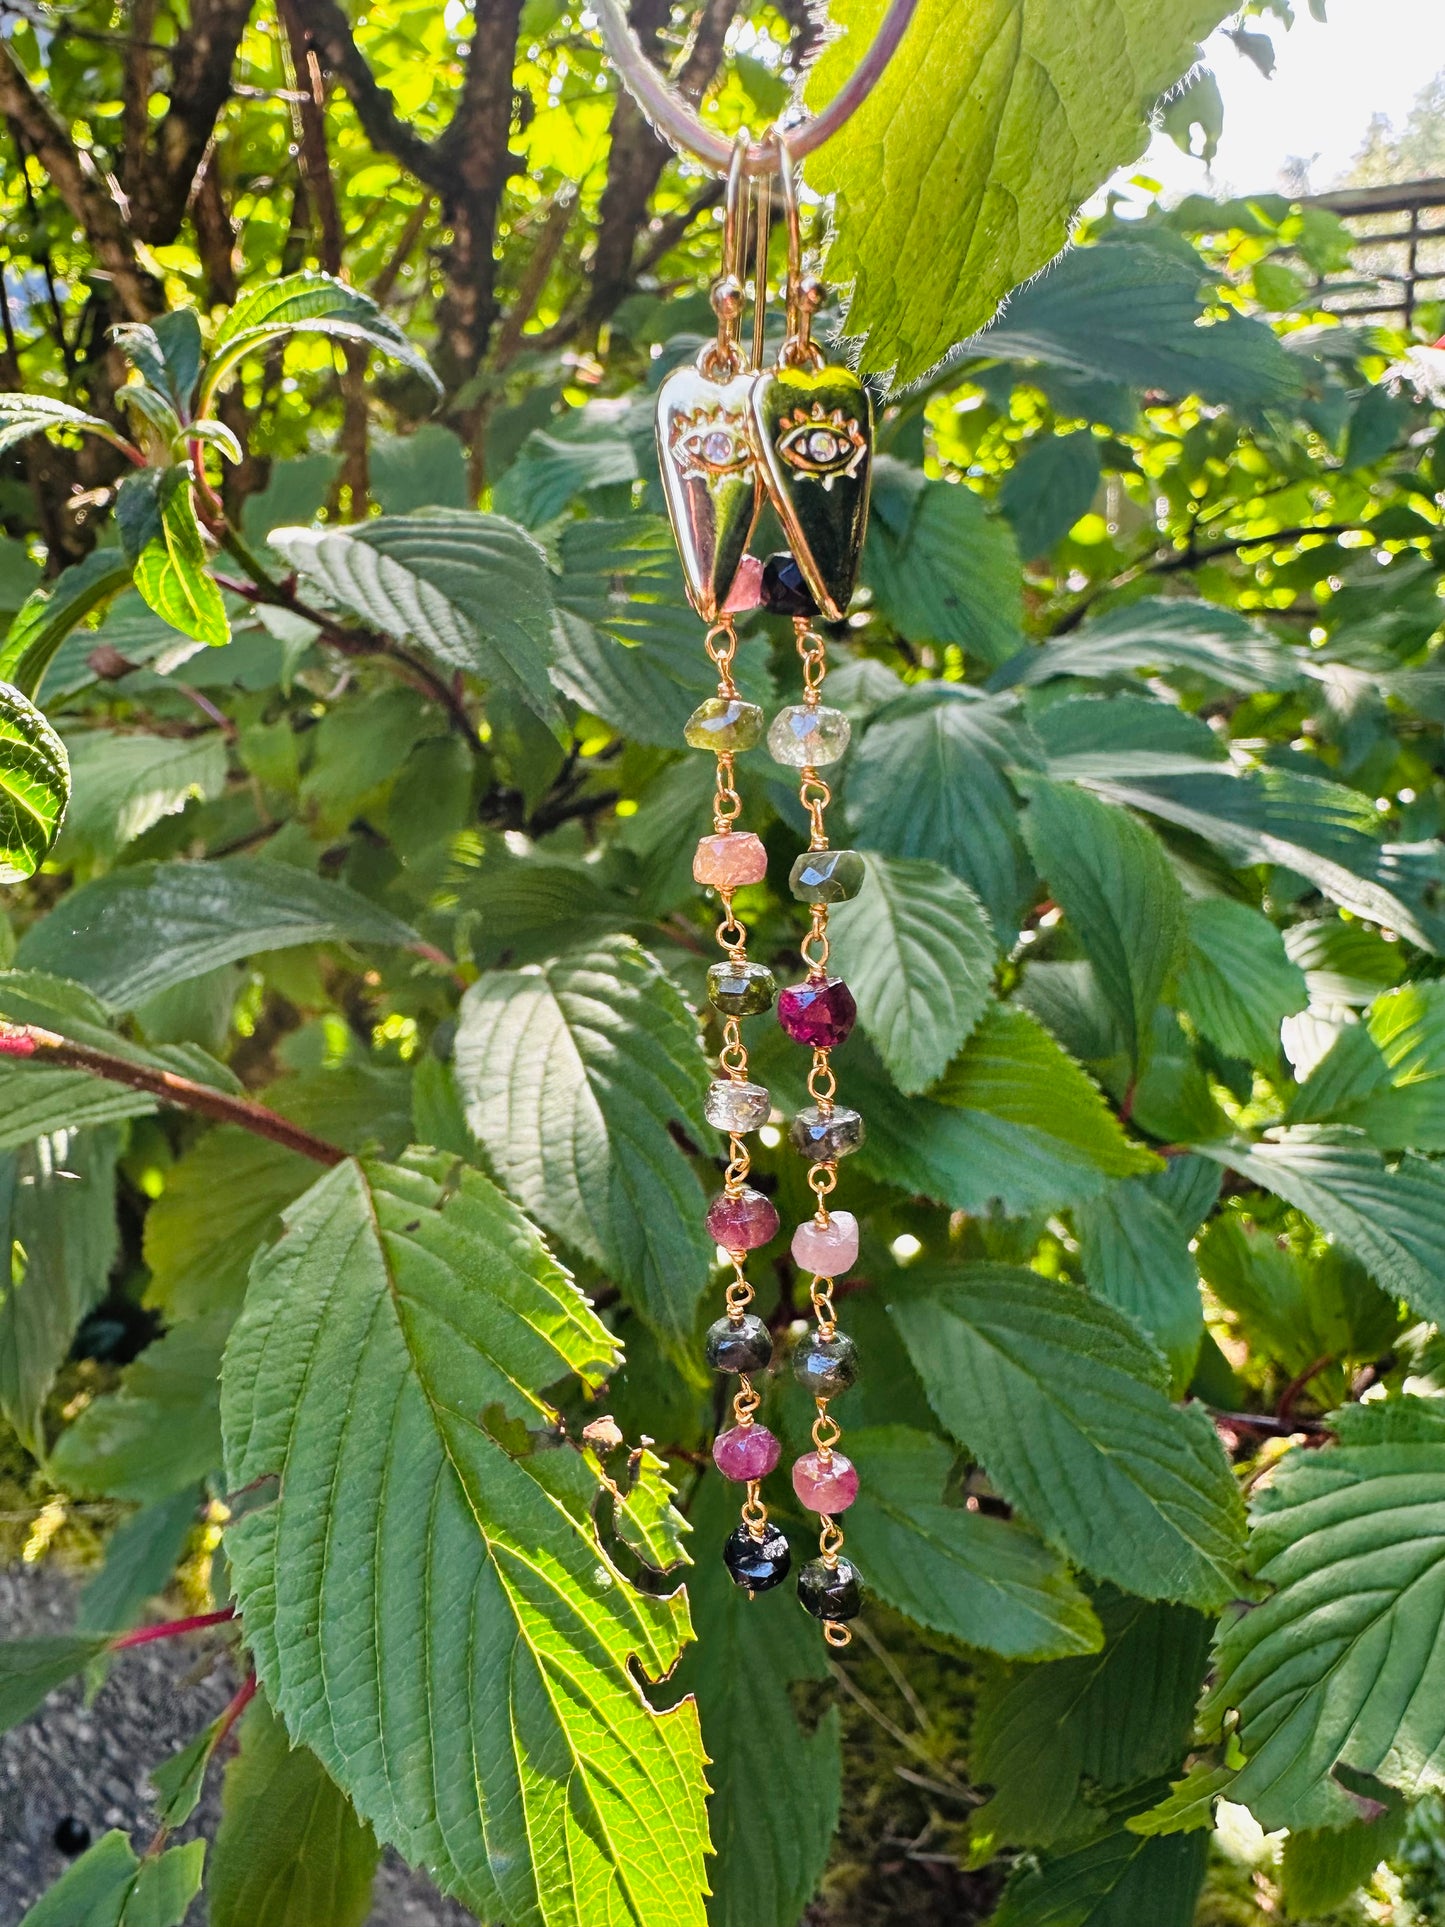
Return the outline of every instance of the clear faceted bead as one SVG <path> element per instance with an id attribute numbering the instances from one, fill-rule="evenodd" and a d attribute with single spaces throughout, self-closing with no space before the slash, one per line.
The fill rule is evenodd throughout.
<path id="1" fill-rule="evenodd" d="M 708 1123 L 728 1133 L 743 1133 L 758 1129 L 767 1122 L 771 1109 L 771 1097 L 766 1088 L 753 1083 L 719 1079 L 711 1083 L 704 1101 L 704 1113 Z"/>
<path id="2" fill-rule="evenodd" d="M 768 747 L 774 761 L 791 768 L 822 767 L 836 763 L 847 751 L 851 734 L 851 724 L 844 712 L 822 705 L 797 704 L 783 709 L 774 719 L 768 731 Z"/>
<path id="3" fill-rule="evenodd" d="M 790 1125 L 789 1138 L 794 1149 L 816 1162 L 832 1162 L 857 1150 L 865 1140 L 865 1128 L 861 1114 L 848 1107 L 836 1105 L 826 1114 L 815 1104 L 797 1112 Z"/>
<path id="4" fill-rule="evenodd" d="M 684 739 L 690 746 L 720 754 L 745 752 L 755 746 L 761 737 L 764 715 L 760 706 L 740 699 L 717 696 L 706 700 L 693 712 L 684 728 Z"/>

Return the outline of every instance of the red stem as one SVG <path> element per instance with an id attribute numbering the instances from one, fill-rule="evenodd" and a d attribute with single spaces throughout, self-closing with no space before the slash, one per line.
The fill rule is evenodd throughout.
<path id="1" fill-rule="evenodd" d="M 141 1628 L 117 1638 L 110 1643 L 110 1651 L 122 1651 L 156 1641 L 230 1622 L 236 1617 L 234 1606 L 214 1612 L 160 1623 L 152 1626 Z"/>
<path id="2" fill-rule="evenodd" d="M 221 1716 L 215 1744 L 217 1749 L 221 1746 L 255 1695 L 258 1683 L 256 1674 L 252 1671 L 241 1685 Z"/>

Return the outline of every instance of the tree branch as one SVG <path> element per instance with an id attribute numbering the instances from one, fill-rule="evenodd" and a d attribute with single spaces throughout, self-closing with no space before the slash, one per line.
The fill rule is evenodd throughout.
<path id="1" fill-rule="evenodd" d="M 222 1092 L 170 1071 L 161 1070 L 91 1046 L 74 1042 L 38 1026 L 0 1022 L 0 1056 L 40 1059 L 59 1068 L 77 1069 L 116 1084 L 153 1095 L 160 1101 L 222 1123 L 234 1124 L 326 1166 L 341 1164 L 349 1154 L 254 1101 Z"/>
<path id="2" fill-rule="evenodd" d="M 230 95 L 235 60 L 254 0 L 193 0 L 190 22 L 178 38 L 170 58 L 169 108 L 155 129 L 136 180 L 126 180 L 135 231 L 149 245 L 169 245 L 178 234 L 218 118 Z"/>
<path id="3" fill-rule="evenodd" d="M 129 224 L 111 189 L 102 180 L 88 152 L 76 146 L 48 101 L 31 84 L 8 42 L 0 38 L 0 112 L 10 121 L 20 141 L 35 157 L 68 208 L 86 232 L 99 263 L 113 285 L 120 308 L 130 320 L 149 320 L 163 306 L 161 291 L 139 265 Z"/>
<path id="4" fill-rule="evenodd" d="M 378 84 L 355 39 L 348 18 L 336 0 L 297 0 L 296 10 L 323 65 L 340 81 L 373 148 L 398 160 L 410 173 L 441 195 L 446 188 L 448 171 L 444 157 L 401 118 L 392 95 Z"/>

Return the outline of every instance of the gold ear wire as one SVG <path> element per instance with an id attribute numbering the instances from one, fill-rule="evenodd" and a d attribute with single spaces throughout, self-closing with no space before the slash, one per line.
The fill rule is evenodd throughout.
<path id="1" fill-rule="evenodd" d="M 711 290 L 711 301 L 719 324 L 715 348 L 709 353 L 703 371 L 711 377 L 729 377 L 742 371 L 747 364 L 740 347 L 741 319 L 746 300 L 745 284 L 749 189 L 745 162 L 751 142 L 747 129 L 740 129 L 734 142 L 725 195 L 721 274 Z"/>
<path id="2" fill-rule="evenodd" d="M 821 368 L 825 358 L 811 338 L 811 318 L 823 301 L 823 288 L 816 278 L 803 272 L 801 230 L 795 162 L 787 135 L 779 130 L 776 138 L 787 238 L 786 334 L 778 365 Z"/>

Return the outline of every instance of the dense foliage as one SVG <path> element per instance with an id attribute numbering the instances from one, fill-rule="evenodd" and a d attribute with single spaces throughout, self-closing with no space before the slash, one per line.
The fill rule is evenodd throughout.
<path id="1" fill-rule="evenodd" d="M 927 377 L 886 402 L 862 595 L 831 637 L 828 691 L 855 731 L 834 804 L 870 872 L 832 934 L 862 1017 L 837 1070 L 870 1135 L 846 1173 L 865 1248 L 839 1305 L 864 1361 L 846 1416 L 864 1487 L 847 1532 L 872 1593 L 860 1646 L 835 1666 L 786 1591 L 747 1603 L 719 1563 L 726 1497 L 704 1465 L 717 1414 L 697 1339 L 718 1298 L 702 1213 L 720 1167 L 701 1110 L 712 915 L 689 875 L 714 776 L 680 729 L 715 680 L 681 584 L 653 467 L 651 392 L 707 325 L 710 188 L 651 150 L 575 20 L 540 6 L 523 17 L 515 95 L 483 100 L 503 11 L 480 10 L 466 57 L 433 7 L 209 13 L 137 8 L 127 52 L 99 6 L 0 39 L 0 110 L 31 158 L 12 186 L 32 225 L 9 227 L 5 427 L 0 835 L 10 883 L 0 986 L 0 1412 L 29 1452 L 52 1531 L 70 1499 L 113 1501 L 120 1517 L 72 1637 L 0 1643 L 0 1725 L 29 1717 L 64 1678 L 114 1662 L 183 1557 L 217 1541 L 208 1607 L 245 1680 L 229 1713 L 155 1773 L 157 1838 L 103 1838 L 30 1917 L 174 1926 L 204 1881 L 214 1927 L 362 1921 L 380 1845 L 394 1845 L 488 1922 L 796 1927 L 833 1861 L 830 1907 L 871 1906 L 858 1855 L 886 1863 L 896 1911 L 1025 1927 L 1189 1927 L 1214 1824 L 1288 1833 L 1258 1877 L 1276 1917 L 1330 1918 L 1386 1859 L 1426 1861 L 1439 1751 L 1445 1067 L 1440 415 L 1400 373 L 1410 342 L 1308 312 L 1306 275 L 1348 260 L 1334 218 L 1271 200 L 1093 222 L 1082 245 L 988 316 L 1059 245 L 1072 204 L 1138 147 L 1141 110 L 1223 9 L 1129 5 L 1133 68 L 1100 85 L 1060 6 L 976 8 L 820 167 L 869 367 Z M 725 118 L 772 111 L 809 26 L 766 14 L 715 95 Z M 739 764 L 746 811 L 782 877 L 806 832 L 792 786 L 759 752 Z M 136 121 L 137 42 L 193 77 L 227 21 L 234 30 L 203 136 L 182 84 Z M 986 97 L 1001 131 L 977 180 L 944 182 L 927 122 Z M 742 686 L 769 707 L 793 699 L 799 672 L 788 625 L 748 618 Z M 803 925 L 786 892 L 764 883 L 739 898 L 758 955 L 788 971 Z M 870 156 L 880 138 L 934 237 L 899 256 Z M 754 1169 L 788 1221 L 809 1213 L 801 1163 L 769 1129 Z M 803 1099 L 796 1054 L 759 1018 L 749 1046 L 784 1115 Z M 787 1260 L 758 1258 L 759 1305 L 783 1335 L 806 1303 Z M 213 1756 L 228 1762 L 220 1837 L 178 1845 Z M 991 17 L 1028 16 L 1029 57 L 982 62 Z M 765 1415 L 791 1445 L 811 1415 L 784 1372 Z M 501 179 L 452 178 L 500 114 Z M 119 235 L 91 192 L 109 168 L 138 211 Z M 881 1798 L 843 1726 L 888 1735 Z M 1064 105 L 1050 126 L 1022 80 L 1049 71 Z M 121 1331 L 124 1369 L 74 1372 Z M 1222 1890 L 1200 1918 L 1258 1919 Z M 1419 1919 L 1396 1873 L 1376 1902 Z M 162 201 L 186 154 L 201 186 Z"/>

